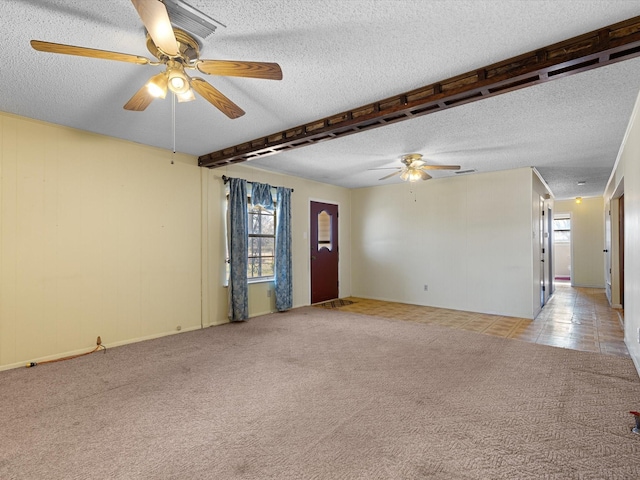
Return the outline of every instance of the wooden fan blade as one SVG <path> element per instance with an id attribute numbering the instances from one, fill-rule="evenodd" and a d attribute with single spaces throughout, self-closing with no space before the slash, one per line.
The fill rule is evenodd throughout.
<path id="1" fill-rule="evenodd" d="M 146 84 L 138 90 L 124 106 L 124 109 L 132 111 L 144 111 L 156 97 L 150 94 Z"/>
<path id="2" fill-rule="evenodd" d="M 211 85 L 202 79 L 200 78 L 191 78 L 191 87 L 213 105 L 230 118 L 233 119 L 237 118 L 245 114 L 243 110 L 225 96 Z"/>
<path id="3" fill-rule="evenodd" d="M 75 46 L 41 41 L 37 40 L 31 40 L 30 45 L 36 50 L 45 52 L 81 56 L 111 60 L 133 63 L 140 64 L 147 64 L 151 61 L 144 57 L 134 55 Z"/>
<path id="4" fill-rule="evenodd" d="M 265 79 L 278 80 L 282 80 L 282 71 L 280 67 L 277 63 L 260 62 L 236 61 L 210 60 L 202 60 L 197 63 L 197 68 L 203 73 L 212 75 L 244 77 Z"/>
<path id="5" fill-rule="evenodd" d="M 457 165 L 432 165 L 426 164 L 428 165 L 424 165 L 420 168 L 424 169 L 437 170 L 460 170 L 461 167 Z"/>
<path id="6" fill-rule="evenodd" d="M 390 178 L 401 173 L 401 170 L 397 170 L 399 171 L 394 172 L 379 179 L 380 181 L 383 180 Z"/>
<path id="7" fill-rule="evenodd" d="M 155 45 L 165 53 L 171 56 L 177 56 L 179 53 L 176 38 L 165 5 L 161 2 L 157 0 L 131 0 L 139 15 L 144 25 Z"/>

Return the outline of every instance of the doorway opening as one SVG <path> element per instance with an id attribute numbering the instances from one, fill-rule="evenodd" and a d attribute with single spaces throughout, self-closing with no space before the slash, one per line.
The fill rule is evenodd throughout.
<path id="1" fill-rule="evenodd" d="M 571 245 L 571 217 L 570 213 L 555 213 L 553 221 L 553 277 L 555 281 L 571 281 L 572 250 Z"/>

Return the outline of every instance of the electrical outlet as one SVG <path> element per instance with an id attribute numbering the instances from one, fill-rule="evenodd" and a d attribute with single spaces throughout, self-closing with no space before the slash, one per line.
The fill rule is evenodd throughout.
<path id="1" fill-rule="evenodd" d="M 424 286 L 424 291 L 428 291 L 428 286 L 426 283 Z"/>
<path id="2" fill-rule="evenodd" d="M 269 299 L 272 295 L 272 291 L 269 287 L 269 289 L 267 289 L 267 297 L 269 297 Z"/>

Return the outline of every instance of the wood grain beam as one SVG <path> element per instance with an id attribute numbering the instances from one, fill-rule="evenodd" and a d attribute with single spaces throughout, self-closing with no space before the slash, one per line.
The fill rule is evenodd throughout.
<path id="1" fill-rule="evenodd" d="M 639 16 L 564 41 L 429 85 L 292 128 L 200 156 L 199 166 L 213 168 L 246 161 L 257 158 L 406 120 L 552 80 L 640 56 L 640 16 Z"/>

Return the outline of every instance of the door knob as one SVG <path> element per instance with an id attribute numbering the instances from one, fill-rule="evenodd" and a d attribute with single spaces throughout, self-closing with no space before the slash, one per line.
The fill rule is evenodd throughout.
<path id="1" fill-rule="evenodd" d="M 315 260 L 317 258 L 315 256 L 311 256 L 311 260 Z"/>

